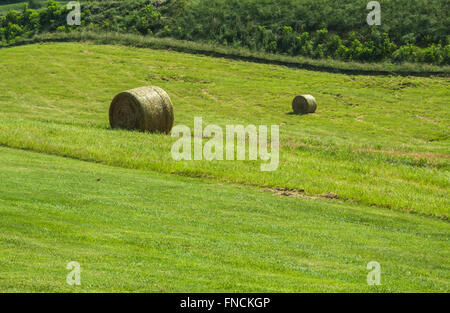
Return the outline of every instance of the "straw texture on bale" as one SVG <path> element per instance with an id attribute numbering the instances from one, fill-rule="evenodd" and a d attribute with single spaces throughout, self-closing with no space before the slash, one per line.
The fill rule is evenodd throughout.
<path id="1" fill-rule="evenodd" d="M 316 111 L 317 107 L 317 103 L 315 99 L 312 95 L 301 95 L 295 97 L 292 103 L 292 108 L 295 114 L 304 114 L 313 113 Z"/>
<path id="2" fill-rule="evenodd" d="M 169 133 L 172 128 L 174 120 L 173 105 L 167 93 L 162 89 L 156 86 L 146 86 L 122 92 L 115 97 L 110 105 L 109 114 L 110 124 L 112 128 L 119 128 L 131 130 L 136 130 L 152 132 Z"/>

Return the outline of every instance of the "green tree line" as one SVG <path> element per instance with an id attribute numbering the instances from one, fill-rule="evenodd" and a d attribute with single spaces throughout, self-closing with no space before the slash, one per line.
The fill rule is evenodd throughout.
<path id="1" fill-rule="evenodd" d="M 121 32 L 206 42 L 279 54 L 369 62 L 387 61 L 400 62 L 419 62 L 446 65 L 450 64 L 450 37 L 448 33 L 450 22 L 448 15 L 450 2 L 446 0 L 380 0 L 382 11 L 382 23 L 378 26 L 369 26 L 365 20 L 369 12 L 366 8 L 368 0 L 168 0 L 82 1 L 81 26 L 68 26 L 66 22 L 68 11 L 65 6 L 54 0 L 48 0 L 42 9 L 32 9 L 29 5 L 20 11 L 10 11 L 0 18 L 0 39 L 5 44 L 11 43 L 18 38 L 44 32 L 68 32 L 80 29 Z"/>

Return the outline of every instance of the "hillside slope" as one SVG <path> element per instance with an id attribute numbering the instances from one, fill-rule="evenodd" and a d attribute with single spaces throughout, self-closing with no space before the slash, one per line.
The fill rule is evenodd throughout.
<path id="1" fill-rule="evenodd" d="M 374 208 L 326 201 L 321 202 L 275 197 L 256 188 L 217 184 L 195 179 L 145 171 L 124 169 L 0 147 L 0 263 L 1 269 L 0 292 L 450 292 L 448 236 L 450 228 L 446 221 Z M 381 286 L 368 286 L 366 264 L 375 260 L 381 264 Z M 81 286 L 70 286 L 66 283 L 67 265 L 72 260 L 81 265 Z"/>
<path id="2" fill-rule="evenodd" d="M 135 168 L 258 186 L 264 188 L 294 188 L 298 197 L 318 196 L 329 193 L 335 193 L 341 200 L 447 218 L 449 214 L 449 106 L 449 80 L 445 78 L 377 77 L 320 73 L 283 67 L 206 57 L 166 51 L 68 43 L 26 46 L 0 50 L 0 144 L 123 167 Z M 223 127 L 228 124 L 280 125 L 280 166 L 276 172 L 260 172 L 260 161 L 219 162 L 197 161 L 174 162 L 169 151 L 175 139 L 168 136 L 109 130 L 108 113 L 109 102 L 117 92 L 147 84 L 159 85 L 169 93 L 175 105 L 175 124 L 184 124 L 192 127 L 195 116 L 203 117 L 204 125 L 215 124 Z M 314 94 L 320 106 L 315 114 L 304 116 L 292 115 L 290 105 L 293 96 L 305 93 Z"/>

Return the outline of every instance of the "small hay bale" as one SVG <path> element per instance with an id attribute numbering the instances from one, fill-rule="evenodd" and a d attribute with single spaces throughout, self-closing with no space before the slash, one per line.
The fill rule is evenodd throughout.
<path id="1" fill-rule="evenodd" d="M 154 86 L 146 86 L 122 92 L 115 96 L 110 106 L 109 113 L 110 124 L 112 128 L 119 128 L 131 130 L 136 130 L 152 132 L 169 133 L 172 128 L 174 120 L 173 105 L 167 93 L 161 88 Z"/>
<path id="2" fill-rule="evenodd" d="M 292 108 L 295 114 L 304 114 L 313 113 L 316 111 L 317 107 L 317 103 L 315 99 L 312 95 L 299 95 L 301 96 L 296 96 L 293 100 L 292 104 Z"/>

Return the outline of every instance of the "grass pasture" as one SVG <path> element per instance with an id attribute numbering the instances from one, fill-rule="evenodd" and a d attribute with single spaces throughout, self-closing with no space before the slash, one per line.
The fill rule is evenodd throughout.
<path id="1" fill-rule="evenodd" d="M 1 269 L 0 290 L 5 292 L 18 291 L 35 292 L 56 291 L 60 292 L 127 291 L 162 292 L 340 292 L 449 291 L 448 222 L 409 214 L 329 201 L 315 202 L 284 197 L 275 197 L 256 188 L 217 184 L 179 176 L 111 167 L 30 152 L 0 148 L 0 178 L 3 184 L 0 194 L 1 214 L 0 263 Z M 382 265 L 382 286 L 367 286 L 365 265 L 374 259 Z M 82 285 L 72 287 L 66 284 L 66 264 L 74 259 L 82 265 Z"/>
<path id="2" fill-rule="evenodd" d="M 11 147 L 34 150 L 122 167 L 144 169 L 267 187 L 284 187 L 305 190 L 306 197 L 332 192 L 342 199 L 372 205 L 448 218 L 449 156 L 448 152 L 449 98 L 447 78 L 380 77 L 320 73 L 283 67 L 199 56 L 175 52 L 82 44 L 66 43 L 27 46 L 1 50 L 1 81 L 0 144 Z M 110 130 L 107 112 L 113 96 L 121 91 L 148 84 L 158 85 L 168 92 L 175 106 L 175 124 L 193 125 L 194 116 L 203 117 L 204 125 L 215 124 L 223 127 L 227 124 L 280 125 L 280 166 L 276 172 L 260 172 L 260 162 L 174 162 L 169 152 L 174 140 L 165 136 Z M 292 115 L 290 104 L 294 96 L 301 93 L 312 93 L 320 104 L 316 114 L 302 116 Z"/>
<path id="3" fill-rule="evenodd" d="M 435 291 L 448 292 L 450 288 L 448 236 L 449 232 L 449 166 L 450 82 L 447 77 L 413 77 L 348 75 L 312 71 L 169 51 L 80 43 L 50 43 L 0 49 L 0 179 L 3 183 L 0 192 L 0 291 L 151 291 L 158 292 L 219 291 L 244 292 L 361 291 L 390 292 Z M 107 111 L 113 96 L 118 92 L 147 84 L 159 85 L 171 96 L 175 111 L 175 123 L 193 127 L 194 116 L 202 117 L 204 124 L 280 125 L 280 166 L 276 172 L 260 172 L 260 161 L 192 161 L 174 162 L 169 151 L 175 139 L 168 136 L 110 129 Z M 299 116 L 291 114 L 290 104 L 294 96 L 303 93 L 314 94 L 319 106 L 315 114 Z M 83 265 L 82 286 L 73 288 L 65 284 L 66 264 L 73 259 Z M 382 266 L 382 286 L 372 288 L 366 284 L 366 263 L 377 260 Z M 269 191 L 281 188 L 296 189 L 296 197 L 278 196 Z M 339 199 L 323 199 L 328 192 L 338 195 Z"/>

